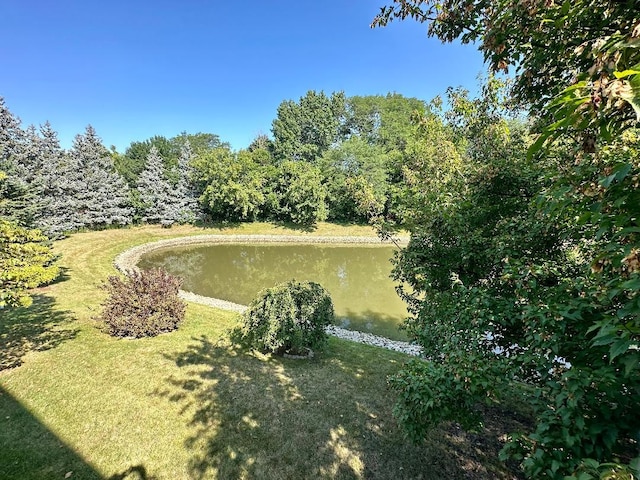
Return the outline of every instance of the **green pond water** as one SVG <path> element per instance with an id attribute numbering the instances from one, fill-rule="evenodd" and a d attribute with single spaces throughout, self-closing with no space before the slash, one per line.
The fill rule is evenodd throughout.
<path id="1" fill-rule="evenodd" d="M 380 246 L 273 244 L 264 245 L 248 244 L 223 244 L 217 245 L 174 247 L 157 250 L 145 255 L 138 264 L 143 269 L 161 267 L 183 279 L 183 289 L 201 295 L 225 300 L 240 304 L 248 305 L 262 289 L 293 279 L 300 281 L 313 281 L 321 284 L 330 292 L 334 305 L 338 325 L 350 329 L 368 332 L 394 339 L 405 340 L 404 334 L 397 328 L 407 314 L 405 305 L 396 294 L 394 282 L 390 278 L 393 247 Z"/>

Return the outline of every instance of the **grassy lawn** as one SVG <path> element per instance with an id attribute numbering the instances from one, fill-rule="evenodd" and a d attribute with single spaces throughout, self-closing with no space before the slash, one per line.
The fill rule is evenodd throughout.
<path id="1" fill-rule="evenodd" d="M 151 339 L 116 340 L 98 330 L 92 320 L 104 296 L 98 284 L 114 272 L 112 258 L 130 246 L 173 236 L 216 233 L 241 234 L 375 235 L 370 228 L 321 224 L 312 233 L 264 224 L 249 224 L 221 229 L 200 229 L 186 226 L 169 229 L 146 227 L 76 234 L 54 245 L 65 273 L 61 281 L 35 292 L 33 307 L 1 313 L 0 328 L 0 479 L 181 479 L 200 478 L 241 479 L 369 478 L 390 479 L 513 478 L 515 474 L 497 462 L 497 454 L 506 421 L 494 412 L 488 412 L 485 431 L 470 435 L 451 425 L 433 432 L 423 445 L 408 444 L 392 417 L 393 395 L 386 389 L 386 378 L 407 359 L 401 354 L 331 338 L 327 351 L 308 362 L 254 354 L 234 348 L 227 340 L 227 331 L 238 320 L 234 314 L 190 303 L 185 322 L 178 331 Z"/>

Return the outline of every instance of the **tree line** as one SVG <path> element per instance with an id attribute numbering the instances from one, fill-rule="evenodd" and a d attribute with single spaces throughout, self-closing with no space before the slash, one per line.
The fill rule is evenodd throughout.
<path id="1" fill-rule="evenodd" d="M 0 170 L 7 174 L 2 187 L 0 215 L 26 227 L 38 228 L 54 239 L 68 232 L 138 223 L 180 223 L 265 220 L 307 225 L 323 220 L 364 222 L 379 215 L 392 215 L 395 209 L 393 191 L 401 176 L 401 155 L 411 137 L 413 112 L 424 112 L 425 102 L 397 94 L 348 98 L 343 94 L 310 91 L 297 101 L 282 101 L 273 124 L 273 139 L 263 135 L 256 137 L 247 148 L 236 151 L 212 133 L 182 134 L 172 138 L 158 136 L 142 141 L 133 141 L 123 154 L 107 148 L 91 125 L 75 138 L 70 149 L 62 150 L 55 131 L 49 123 L 24 128 L 1 100 L 0 107 L 3 129 L 0 145 Z"/>

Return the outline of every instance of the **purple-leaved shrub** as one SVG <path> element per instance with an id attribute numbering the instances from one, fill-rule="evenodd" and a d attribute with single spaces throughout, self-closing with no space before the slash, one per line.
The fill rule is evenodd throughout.
<path id="1" fill-rule="evenodd" d="M 178 295 L 182 280 L 161 269 L 154 269 L 146 271 L 131 271 L 127 277 L 110 276 L 103 286 L 109 295 L 103 304 L 103 309 L 101 313 L 96 319 L 104 324 L 105 330 L 111 335 L 117 337 L 139 338 L 153 336 L 175 330 L 184 319 L 186 304 Z"/>

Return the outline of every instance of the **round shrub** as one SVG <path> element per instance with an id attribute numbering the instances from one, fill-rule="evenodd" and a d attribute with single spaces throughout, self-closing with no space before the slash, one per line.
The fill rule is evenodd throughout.
<path id="1" fill-rule="evenodd" d="M 317 350 L 323 347 L 327 339 L 325 327 L 333 323 L 334 319 L 333 303 L 329 294 L 321 285 L 313 282 L 301 282 L 291 281 L 265 290 L 253 301 L 243 316 L 243 325 L 241 331 L 242 338 L 248 345 L 261 351 L 279 354 L 305 354 L 307 349 Z"/>
<path id="2" fill-rule="evenodd" d="M 137 338 L 153 336 L 175 330 L 184 318 L 186 305 L 178 296 L 181 280 L 161 269 L 154 269 L 146 271 L 132 271 L 125 277 L 111 276 L 102 287 L 110 294 L 103 304 L 103 311 L 96 319 L 104 323 L 106 331 L 112 336 Z"/>

